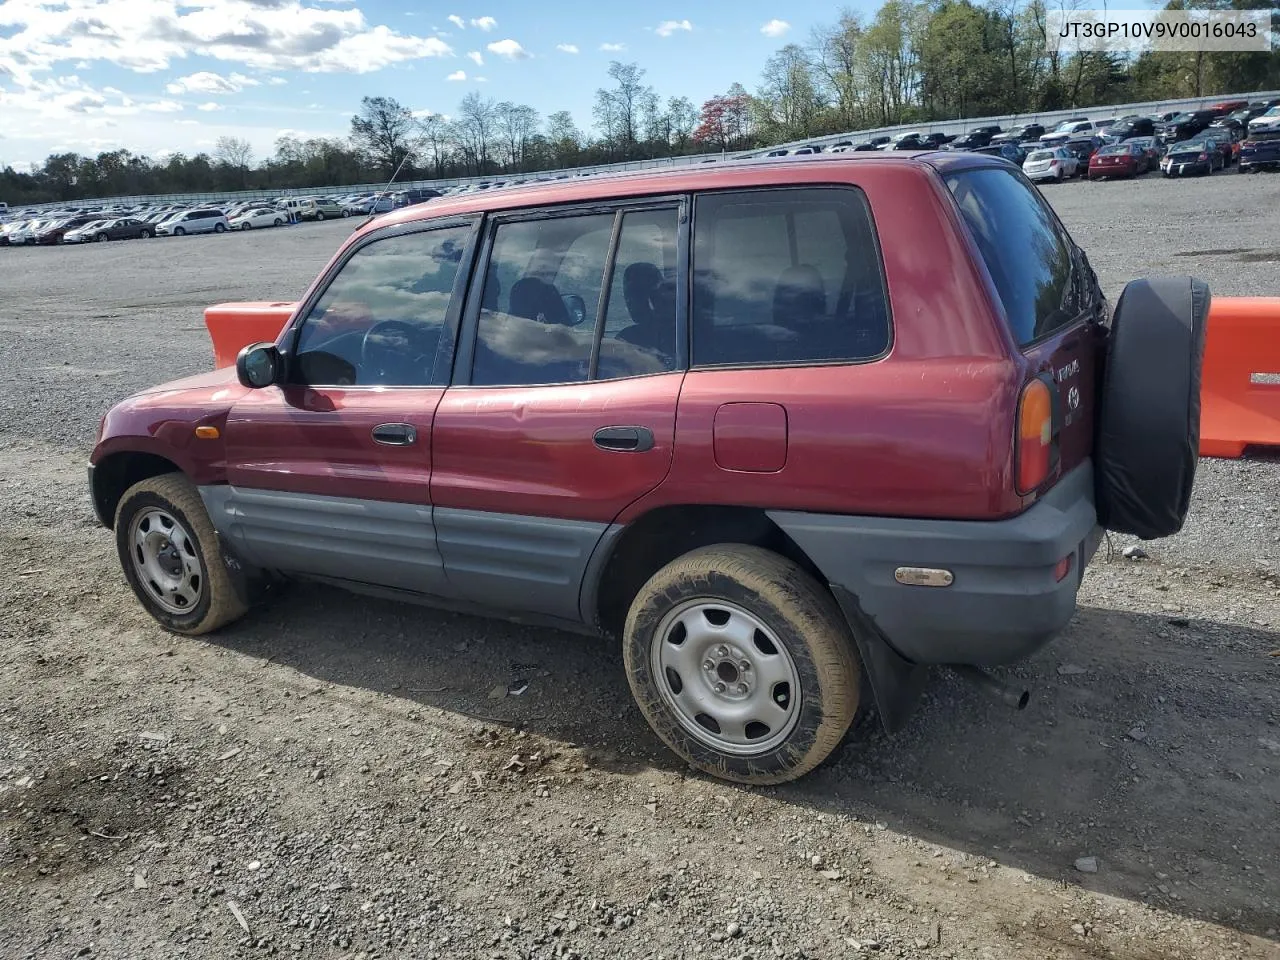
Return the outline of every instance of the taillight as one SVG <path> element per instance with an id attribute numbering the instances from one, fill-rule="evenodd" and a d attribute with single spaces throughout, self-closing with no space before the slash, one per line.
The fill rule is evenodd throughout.
<path id="1" fill-rule="evenodd" d="M 1053 463 L 1053 402 L 1049 385 L 1042 379 L 1032 379 L 1023 389 L 1019 403 L 1017 442 L 1017 491 L 1024 495 L 1033 492 L 1049 477 Z"/>
<path id="2" fill-rule="evenodd" d="M 1050 168 L 1057 167 L 1059 164 L 1059 160 L 1055 159 L 1049 163 Z"/>

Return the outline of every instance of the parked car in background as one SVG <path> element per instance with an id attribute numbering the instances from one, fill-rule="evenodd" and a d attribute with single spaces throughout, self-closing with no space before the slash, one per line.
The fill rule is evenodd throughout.
<path id="1" fill-rule="evenodd" d="M 947 143 L 947 149 L 963 151 L 986 146 L 991 143 L 993 134 L 985 130 L 973 130 Z"/>
<path id="2" fill-rule="evenodd" d="M 1262 169 L 1280 169 L 1280 130 L 1265 130 L 1251 135 L 1240 143 L 1238 173 L 1255 173 Z"/>
<path id="3" fill-rule="evenodd" d="M 1081 174 L 1087 169 L 1090 160 L 1097 151 L 1107 144 L 1102 137 L 1095 135 L 1090 136 L 1074 137 L 1065 142 L 1062 146 L 1075 156 L 1078 162 Z"/>
<path id="4" fill-rule="evenodd" d="M 1280 104 L 1269 108 L 1266 112 L 1251 119 L 1248 124 L 1247 132 L 1251 137 L 1263 132 L 1280 130 Z"/>
<path id="5" fill-rule="evenodd" d="M 994 136 L 991 142 L 1006 141 L 1021 143 L 1038 140 L 1046 131 L 1042 124 L 1034 123 L 1029 123 L 1015 126 Z"/>
<path id="6" fill-rule="evenodd" d="M 972 153 L 1001 157 L 1017 166 L 1021 167 L 1027 157 L 1027 151 L 1019 144 L 1009 141 L 999 143 L 993 142 L 987 146 L 975 148 Z"/>
<path id="7" fill-rule="evenodd" d="M 1093 129 L 1093 123 L 1086 118 L 1064 120 L 1051 132 L 1044 134 L 1039 138 L 1039 142 L 1048 146 L 1060 146 L 1074 137 L 1089 135 Z"/>
<path id="8" fill-rule="evenodd" d="M 280 226 L 284 223 L 286 215 L 284 211 L 273 207 L 263 206 L 246 210 L 229 219 L 229 228 L 237 230 L 247 230 L 256 228 Z"/>
<path id="9" fill-rule="evenodd" d="M 78 228 L 97 219 L 92 215 L 81 215 L 73 217 L 65 218 L 49 221 L 36 233 L 35 242 L 41 245 L 51 245 L 61 243 L 67 232 Z"/>
<path id="10" fill-rule="evenodd" d="M 1163 147 L 1158 139 L 1153 136 L 1128 138 L 1125 142 L 1137 145 L 1147 154 L 1149 162 L 1149 169 L 1154 170 L 1158 168 L 1159 161 L 1163 153 Z"/>
<path id="11" fill-rule="evenodd" d="M 1088 161 L 1087 174 L 1089 180 L 1104 179 L 1115 177 L 1134 177 L 1149 172 L 1152 168 L 1151 160 L 1146 150 L 1132 140 L 1103 146 Z"/>
<path id="12" fill-rule="evenodd" d="M 224 233 L 230 228 L 226 215 L 220 210 L 212 208 L 199 208 L 176 214 L 158 224 L 155 229 L 158 236 L 179 236 L 203 233 Z"/>
<path id="13" fill-rule="evenodd" d="M 405 206 L 410 206 L 430 201 L 442 196 L 441 192 L 430 188 L 411 188 L 399 192 L 395 195 L 397 208 Z"/>
<path id="14" fill-rule="evenodd" d="M 1177 143 L 1170 147 L 1161 162 L 1160 168 L 1163 176 L 1168 177 L 1182 176 L 1186 174 L 1207 175 L 1225 166 L 1221 152 L 1211 139 L 1199 138 Z"/>
<path id="15" fill-rule="evenodd" d="M 99 226 L 103 226 L 110 221 L 102 220 L 93 220 L 65 231 L 61 239 L 61 243 L 79 243 L 93 240 L 92 231 Z"/>
<path id="16" fill-rule="evenodd" d="M 1107 129 L 1107 135 L 1122 141 L 1138 137 L 1154 137 L 1156 133 L 1156 123 L 1151 117 L 1128 116 L 1121 118 Z"/>
<path id="17" fill-rule="evenodd" d="M 1034 149 L 1028 154 L 1022 168 L 1025 175 L 1034 182 L 1053 180 L 1059 182 L 1077 175 L 1081 165 L 1075 155 L 1062 147 Z"/>
<path id="18" fill-rule="evenodd" d="M 1241 136 L 1238 131 L 1230 128 L 1216 128 L 1210 127 L 1205 130 L 1203 135 L 1222 155 L 1224 167 L 1233 165 L 1238 158 Z"/>
<path id="19" fill-rule="evenodd" d="M 1188 141 L 1203 131 L 1217 118 L 1217 114 L 1211 110 L 1196 110 L 1198 111 L 1180 113 L 1172 119 L 1161 126 L 1158 134 L 1161 140 L 1166 143 L 1178 143 Z"/>
<path id="20" fill-rule="evenodd" d="M 148 239 L 154 236 L 155 230 L 151 224 L 135 217 L 120 217 L 113 220 L 106 221 L 93 229 L 92 234 L 92 239 L 98 242 L 135 239 Z"/>

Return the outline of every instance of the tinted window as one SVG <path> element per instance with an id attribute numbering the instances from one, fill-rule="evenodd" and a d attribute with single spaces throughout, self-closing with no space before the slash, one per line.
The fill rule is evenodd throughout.
<path id="1" fill-rule="evenodd" d="M 337 274 L 304 321 L 297 346 L 296 381 L 317 385 L 356 385 L 419 386 L 447 382 L 447 363 L 437 364 L 437 353 L 447 353 L 448 339 L 443 330 L 453 285 L 471 228 L 462 226 L 381 239 L 361 247 Z"/>
<path id="2" fill-rule="evenodd" d="M 588 379 L 599 297 L 615 219 L 613 213 L 504 223 L 497 226 L 484 286 L 472 374 L 472 384 L 511 385 L 575 382 Z"/>
<path id="3" fill-rule="evenodd" d="M 851 361 L 873 358 L 889 346 L 888 306 L 869 211 L 862 193 L 854 188 L 813 188 L 712 194 L 697 197 L 694 244 L 693 364 L 701 365 Z"/>
<path id="4" fill-rule="evenodd" d="M 1068 297 L 1071 273 L 1071 245 L 1036 189 L 1011 172 L 990 169 L 964 172 L 947 178 L 947 182 L 971 231 L 998 292 L 1012 331 L 1020 346 L 1032 342 L 1074 321 Z"/>
<path id="5" fill-rule="evenodd" d="M 674 208 L 624 213 L 606 308 L 598 357 L 597 377 L 601 379 L 648 374 L 674 369 L 676 361 L 676 336 L 677 212 Z"/>

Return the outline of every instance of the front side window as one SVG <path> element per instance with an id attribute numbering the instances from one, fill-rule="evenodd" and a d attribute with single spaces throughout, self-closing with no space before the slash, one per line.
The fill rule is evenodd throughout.
<path id="1" fill-rule="evenodd" d="M 863 193 L 855 188 L 831 187 L 704 194 L 695 203 L 692 363 L 698 366 L 860 361 L 878 357 L 888 348 L 890 334 L 888 302 L 870 215 Z"/>
<path id="2" fill-rule="evenodd" d="M 1075 321 L 1076 315 L 1070 296 L 1073 258 L 1071 244 L 1037 190 L 1011 172 L 995 169 L 970 170 L 950 176 L 946 181 L 972 234 L 993 281 L 1005 311 L 1010 329 L 1019 345 L 1025 346 Z"/>
<path id="3" fill-rule="evenodd" d="M 656 210 L 578 215 L 501 223 L 496 226 L 483 287 L 471 381 L 475 385 L 501 386 L 567 383 L 658 373 L 675 368 L 676 211 L 673 207 Z M 601 296 L 612 252 L 614 261 L 606 297 Z M 611 250 L 619 216 L 621 220 L 616 251 Z"/>
<path id="4" fill-rule="evenodd" d="M 379 239 L 360 248 L 343 266 L 303 321 L 297 345 L 294 381 L 314 385 L 343 386 L 416 386 L 439 385 L 447 381 L 447 369 L 441 373 L 436 356 L 452 343 L 444 331 L 454 283 L 472 229 L 467 225 Z"/>

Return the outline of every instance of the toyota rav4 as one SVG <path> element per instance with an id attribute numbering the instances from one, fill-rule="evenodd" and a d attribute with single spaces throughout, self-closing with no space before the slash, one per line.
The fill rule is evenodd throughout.
<path id="1" fill-rule="evenodd" d="M 1209 290 L 1188 277 L 1131 282 L 1112 311 L 1084 254 L 1026 176 L 998 158 L 953 152 L 822 155 L 573 180 L 443 198 L 362 224 L 296 304 L 285 305 L 268 341 L 244 343 L 233 366 L 146 390 L 109 410 L 91 458 L 90 489 L 101 523 L 113 530 L 124 575 L 145 609 L 170 631 L 196 636 L 233 622 L 282 577 L 597 633 L 616 642 L 639 707 L 661 738 L 694 768 L 741 782 L 774 783 L 798 777 L 824 760 L 849 730 L 865 684 L 887 729 L 902 727 L 929 666 L 952 665 L 992 686 L 984 667 L 1019 661 L 1049 641 L 1071 618 L 1081 577 L 1106 527 L 1153 539 L 1181 527 L 1195 473 L 1200 369 Z"/>

